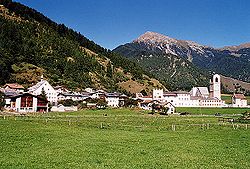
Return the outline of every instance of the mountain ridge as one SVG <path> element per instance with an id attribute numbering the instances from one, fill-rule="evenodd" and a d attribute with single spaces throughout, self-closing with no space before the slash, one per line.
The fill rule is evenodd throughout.
<path id="1" fill-rule="evenodd" d="M 129 43 L 119 46 L 112 51 L 114 51 L 126 57 L 131 59 L 133 56 L 133 52 L 137 54 L 136 50 L 141 48 L 145 51 L 150 51 L 158 55 L 164 55 L 169 54 L 182 57 L 184 59 L 194 64 L 194 65 L 207 72 L 214 72 L 243 81 L 250 82 L 250 48 L 248 43 L 240 45 L 236 47 L 229 47 L 217 49 L 209 46 L 201 45 L 193 41 L 188 40 L 181 40 L 175 39 L 165 35 L 149 31 L 139 36 L 137 39 L 136 39 Z"/>

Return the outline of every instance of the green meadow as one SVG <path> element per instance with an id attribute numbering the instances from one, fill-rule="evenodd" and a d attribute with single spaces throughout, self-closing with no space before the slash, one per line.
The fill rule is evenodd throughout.
<path id="1" fill-rule="evenodd" d="M 60 113 L 32 114 L 28 116 L 1 116 L 0 119 L 0 167 L 5 169 L 12 168 L 89 168 L 97 169 L 108 168 L 130 169 L 135 168 L 217 168 L 250 168 L 250 148 L 249 144 L 250 136 L 250 125 L 225 123 L 219 122 L 217 117 L 212 114 L 207 116 L 196 115 L 182 116 L 171 116 L 149 115 L 146 111 L 126 109 L 109 109 L 107 110 L 87 110 L 69 113 Z"/>
<path id="2" fill-rule="evenodd" d="M 200 108 L 196 107 L 197 108 L 185 107 L 177 107 L 176 110 L 176 112 L 187 112 L 191 114 L 192 115 L 216 115 L 214 114 L 218 113 L 222 115 L 238 115 L 250 110 L 249 108 L 226 108 L 228 107 L 222 108 L 203 108 L 205 107 Z"/>

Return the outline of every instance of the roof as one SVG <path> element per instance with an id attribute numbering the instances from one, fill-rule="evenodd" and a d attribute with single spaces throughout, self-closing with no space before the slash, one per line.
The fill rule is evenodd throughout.
<path id="1" fill-rule="evenodd" d="M 166 92 L 162 95 L 169 96 L 176 96 L 178 94 L 191 94 L 189 92 L 185 91 L 173 91 L 171 92 Z"/>
<path id="2" fill-rule="evenodd" d="M 177 96 L 177 94 L 173 92 L 167 92 L 162 95 L 166 96 Z"/>
<path id="3" fill-rule="evenodd" d="M 16 91 L 6 90 L 2 92 L 4 93 L 6 97 L 10 97 L 18 95 L 18 93 Z"/>
<path id="4" fill-rule="evenodd" d="M 27 89 L 30 91 L 35 91 L 36 90 L 45 83 L 48 81 L 45 80 L 43 80 L 39 82 L 35 85 Z"/>
<path id="5" fill-rule="evenodd" d="M 246 97 L 242 94 L 234 94 L 233 97 L 237 99 L 246 99 Z"/>
<path id="6" fill-rule="evenodd" d="M 207 87 L 193 87 L 191 91 L 190 92 L 192 96 L 197 96 L 197 92 L 199 92 L 201 96 L 209 96 L 209 92 Z"/>
<path id="7" fill-rule="evenodd" d="M 171 107 L 176 107 L 170 102 L 168 102 L 164 104 L 164 106 L 169 105 L 173 106 Z"/>
<path id="8" fill-rule="evenodd" d="M 44 99 L 38 95 L 39 96 L 28 93 L 23 93 L 21 94 L 20 94 L 13 96 L 9 97 L 12 98 L 16 98 L 27 95 L 38 98 L 44 100 L 46 99 Z M 48 102 L 47 98 L 46 101 Z"/>
<path id="9" fill-rule="evenodd" d="M 123 94 L 119 97 L 126 97 L 127 99 L 128 96 L 124 94 Z"/>
<path id="10" fill-rule="evenodd" d="M 108 97 L 118 97 L 121 96 L 117 93 L 106 93 L 105 96 Z"/>
<path id="11" fill-rule="evenodd" d="M 139 98 L 148 98 L 152 99 L 152 95 L 148 95 L 150 96 L 143 96 Z"/>
<path id="12" fill-rule="evenodd" d="M 79 97 L 85 97 L 90 95 L 88 94 L 82 94 L 74 93 L 66 92 L 64 93 L 59 93 L 58 96 L 61 95 L 66 96 Z"/>
<path id="13" fill-rule="evenodd" d="M 142 102 L 140 103 L 142 104 L 155 103 L 155 102 L 160 103 L 160 101 L 156 100 L 145 100 Z"/>
<path id="14" fill-rule="evenodd" d="M 10 84 L 6 84 L 5 87 L 7 86 L 13 89 L 23 89 L 25 88 L 21 85 L 16 83 L 12 83 Z"/>
<path id="15" fill-rule="evenodd" d="M 197 87 L 200 92 L 203 96 L 205 95 L 209 95 L 209 92 L 207 87 Z"/>

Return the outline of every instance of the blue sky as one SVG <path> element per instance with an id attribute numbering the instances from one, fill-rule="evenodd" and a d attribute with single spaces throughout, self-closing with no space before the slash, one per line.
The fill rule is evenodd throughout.
<path id="1" fill-rule="evenodd" d="M 135 39 L 140 35 L 147 31 L 154 31 L 177 39 L 190 40 L 206 45 L 216 47 L 220 47 L 232 45 L 238 45 L 242 43 L 250 42 L 250 0 L 14 0 L 37 10 L 58 23 L 63 23 L 67 26 L 81 33 L 88 38 L 94 41 L 104 47 L 109 49 L 113 49 L 119 45 L 130 42 Z"/>

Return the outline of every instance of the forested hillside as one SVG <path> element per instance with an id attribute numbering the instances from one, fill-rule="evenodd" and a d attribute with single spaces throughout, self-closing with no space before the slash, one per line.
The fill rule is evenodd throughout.
<path id="1" fill-rule="evenodd" d="M 173 88 L 185 87 L 192 87 L 192 85 L 204 85 L 204 77 L 206 77 L 208 83 L 208 78 L 207 74 L 217 73 L 229 77 L 242 81 L 250 82 L 250 47 L 249 43 L 243 44 L 239 46 L 232 46 L 219 49 L 199 44 L 195 42 L 187 40 L 180 40 L 173 38 L 154 32 L 146 32 L 132 42 L 117 47 L 114 51 L 132 60 L 137 61 L 140 65 L 168 83 L 172 83 Z M 183 60 L 177 64 L 176 60 Z M 184 63 L 185 62 L 184 66 L 180 66 L 180 63 Z"/>
<path id="2" fill-rule="evenodd" d="M 130 80 L 138 81 L 141 83 L 146 83 L 144 87 L 149 88 L 155 85 L 161 85 L 160 83 L 151 85 L 149 75 L 147 77 L 143 74 L 147 74 L 143 69 L 133 62 L 110 51 L 96 44 L 77 32 L 68 28 L 64 25 L 55 23 L 40 13 L 28 7 L 10 0 L 0 0 L 0 32 L 0 83 L 3 84 L 7 82 L 17 82 L 28 86 L 37 82 L 42 74 L 54 85 L 58 84 L 66 86 L 70 88 L 81 88 L 90 87 L 101 88 L 111 90 L 123 90 L 119 85 L 119 83 Z"/>
<path id="3" fill-rule="evenodd" d="M 158 48 L 154 49 L 150 49 L 151 46 L 145 43 L 128 43 L 117 48 L 113 51 L 119 53 L 136 62 L 142 66 L 148 71 L 153 74 L 158 78 L 161 79 L 168 89 L 173 90 L 190 90 L 194 86 L 209 86 L 209 75 L 207 72 L 203 71 L 194 65 L 190 62 L 186 60 L 181 57 L 171 54 L 163 54 Z"/>

